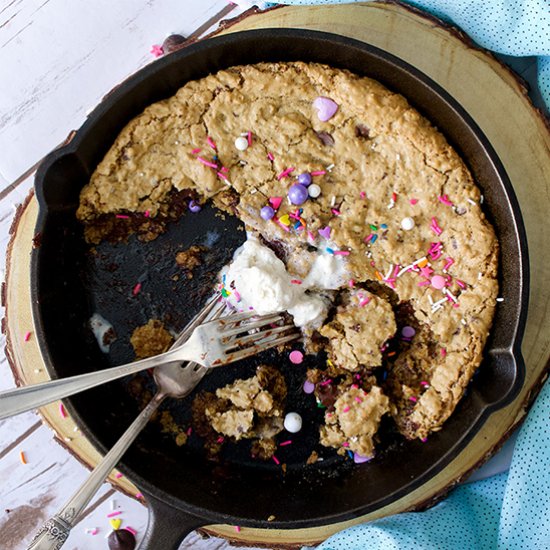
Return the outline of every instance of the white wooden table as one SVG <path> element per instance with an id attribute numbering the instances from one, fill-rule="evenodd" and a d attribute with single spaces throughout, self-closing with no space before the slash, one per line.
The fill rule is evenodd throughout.
<path id="1" fill-rule="evenodd" d="M 0 265 L 4 265 L 8 233 L 16 205 L 22 201 L 32 186 L 35 167 L 42 157 L 64 140 L 71 130 L 81 126 L 89 109 L 96 105 L 105 94 L 126 77 L 155 58 L 150 52 L 152 44 L 160 44 L 166 36 L 174 32 L 189 36 L 199 36 L 216 27 L 221 19 L 238 15 L 243 9 L 224 0 L 93 0 L 0 0 Z M 28 413 L 0 422 L 0 549 L 24 549 L 36 529 L 60 508 L 88 474 L 87 470 L 54 440 L 51 431 L 43 426 L 35 413 Z M 147 520 L 147 511 L 141 504 L 113 490 L 105 483 L 66 543 L 65 548 L 75 550 L 108 548 L 104 538 L 111 530 L 106 516 L 114 504 L 121 512 L 122 526 L 132 526 L 142 536 Z M 506 469 L 514 442 L 509 442 L 500 454 L 475 475 L 481 477 Z M 218 539 L 201 540 L 194 532 L 185 541 L 181 548 L 220 550 L 230 545 Z M 3 352 L 0 364 L 0 390 L 11 388 L 14 384 Z M 511 62 L 527 80 L 534 81 L 533 59 Z M 98 528 L 97 536 L 85 532 L 88 528 Z M 27 465 L 20 462 L 20 451 L 25 453 Z"/>

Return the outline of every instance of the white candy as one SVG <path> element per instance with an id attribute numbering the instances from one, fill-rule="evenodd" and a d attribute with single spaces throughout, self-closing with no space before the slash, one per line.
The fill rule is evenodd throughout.
<path id="1" fill-rule="evenodd" d="M 302 427 L 302 419 L 299 414 L 294 412 L 290 412 L 285 416 L 284 423 L 284 427 L 288 432 L 292 433 L 296 433 L 300 431 Z"/>
<path id="2" fill-rule="evenodd" d="M 240 151 L 245 151 L 248 147 L 248 142 L 247 138 L 241 136 L 241 137 L 236 138 L 234 144 L 236 148 Z"/>
<path id="3" fill-rule="evenodd" d="M 321 188 L 316 184 L 311 184 L 308 188 L 308 193 L 310 197 L 315 198 L 319 197 L 321 193 Z"/>
<path id="4" fill-rule="evenodd" d="M 411 217 L 405 217 L 401 222 L 401 226 L 404 230 L 408 231 L 412 229 L 415 225 L 415 220 Z"/>

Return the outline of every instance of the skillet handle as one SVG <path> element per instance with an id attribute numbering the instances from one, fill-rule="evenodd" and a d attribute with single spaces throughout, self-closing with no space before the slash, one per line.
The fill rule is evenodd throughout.
<path id="1" fill-rule="evenodd" d="M 177 550 L 186 536 L 195 529 L 206 524 L 205 520 L 172 507 L 156 498 L 149 495 L 145 495 L 145 499 L 148 505 L 149 511 L 149 519 L 144 537 L 140 543 L 139 550 Z"/>

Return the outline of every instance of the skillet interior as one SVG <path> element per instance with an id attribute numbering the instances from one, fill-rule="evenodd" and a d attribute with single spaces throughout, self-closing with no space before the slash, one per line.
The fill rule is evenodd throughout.
<path id="1" fill-rule="evenodd" d="M 175 249 L 201 240 L 211 229 L 223 234 L 208 268 L 223 265 L 244 236 L 229 220 L 222 223 L 207 210 L 191 217 L 186 215 L 163 236 L 146 246 L 100 247 L 98 255 L 90 261 L 75 214 L 79 191 L 126 122 L 154 101 L 173 95 L 183 83 L 231 65 L 271 60 L 301 60 L 323 62 L 374 78 L 405 97 L 443 132 L 469 166 L 486 199 L 485 210 L 501 242 L 500 283 L 505 302 L 496 311 L 492 334 L 487 344 L 484 361 L 467 394 L 441 432 L 432 435 L 427 443 L 386 441 L 375 460 L 359 467 L 334 456 L 306 469 L 302 450 L 289 448 L 287 476 L 273 463 L 252 462 L 241 449 L 236 449 L 225 466 L 208 463 L 191 446 L 175 447 L 172 438 L 160 437 L 156 424 L 148 427 L 125 456 L 122 470 L 145 491 L 206 518 L 244 525 L 260 524 L 273 513 L 277 519 L 270 526 L 301 527 L 343 520 L 372 511 L 414 489 L 436 473 L 455 456 L 478 429 L 492 408 L 503 406 L 515 395 L 523 382 L 523 365 L 518 349 L 526 313 L 527 279 L 526 245 L 517 203 L 502 167 L 481 132 L 457 104 L 427 78 L 390 55 L 355 41 L 323 33 L 289 30 L 264 30 L 235 34 L 194 45 L 154 63 L 120 86 L 97 108 L 69 146 L 51 155 L 39 170 L 36 185 L 41 208 L 37 229 L 42 235 L 41 246 L 33 252 L 32 264 L 34 309 L 40 344 L 52 375 L 64 377 L 133 359 L 123 336 L 150 317 L 171 312 L 171 326 L 179 329 L 200 305 L 198 295 L 182 281 L 173 285 L 159 268 L 168 257 L 171 266 Z M 93 442 L 102 449 L 110 448 L 138 413 L 136 401 L 116 382 L 72 398 L 69 408 Z M 86 325 L 92 313 L 98 310 L 115 323 L 120 338 L 108 359 L 101 353 Z M 203 387 L 222 384 L 253 369 L 252 363 L 213 373 L 203 381 Z M 301 374 L 287 364 L 281 364 L 299 401 L 306 398 L 300 393 Z M 97 267 L 103 262 L 115 261 L 123 267 L 116 284 Z M 137 301 L 130 292 L 141 276 L 144 288 Z M 309 415 L 306 425 L 318 414 L 311 404 L 299 409 Z M 299 436 L 312 446 L 312 427 Z"/>

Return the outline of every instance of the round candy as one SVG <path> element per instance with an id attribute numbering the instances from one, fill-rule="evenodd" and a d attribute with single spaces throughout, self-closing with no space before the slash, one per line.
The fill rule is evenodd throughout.
<path id="1" fill-rule="evenodd" d="M 187 40 L 184 36 L 177 34 L 171 34 L 163 41 L 162 48 L 166 54 L 176 51 L 181 48 L 181 45 Z"/>
<path id="2" fill-rule="evenodd" d="M 431 280 L 431 286 L 436 289 L 443 289 L 445 286 L 446 281 L 444 277 L 440 275 L 434 275 Z"/>
<path id="3" fill-rule="evenodd" d="M 303 359 L 303 354 L 301 351 L 297 350 L 292 350 L 294 351 L 290 352 L 289 357 L 290 361 L 294 364 L 298 364 L 302 363 Z"/>
<path id="4" fill-rule="evenodd" d="M 293 205 L 300 205 L 304 203 L 308 198 L 308 189 L 303 185 L 299 184 L 295 184 L 290 187 L 288 193 L 288 197 Z"/>
<path id="5" fill-rule="evenodd" d="M 236 148 L 240 151 L 245 151 L 248 147 L 248 141 L 245 137 L 241 136 L 237 138 L 236 137 L 234 144 Z"/>
<path id="6" fill-rule="evenodd" d="M 285 416 L 284 423 L 284 427 L 288 432 L 292 433 L 296 433 L 300 431 L 302 427 L 302 419 L 299 414 L 294 412 L 290 412 Z"/>
<path id="7" fill-rule="evenodd" d="M 401 225 L 402 229 L 407 231 L 411 230 L 415 226 L 415 222 L 413 218 L 411 217 L 407 217 L 403 219 L 402 218 Z"/>
<path id="8" fill-rule="evenodd" d="M 316 184 L 311 184 L 307 189 L 308 193 L 311 198 L 316 198 L 320 196 L 321 192 L 321 188 Z"/>
<path id="9" fill-rule="evenodd" d="M 298 182 L 306 187 L 310 185 L 312 181 L 312 178 L 310 174 L 306 172 L 307 173 L 303 173 L 298 176 Z"/>
<path id="10" fill-rule="evenodd" d="M 311 382 L 308 380 L 306 380 L 303 385 L 303 390 L 306 394 L 310 394 L 314 392 L 315 388 L 315 384 Z"/>
<path id="11" fill-rule="evenodd" d="M 202 208 L 196 201 L 192 200 L 189 203 L 189 210 L 194 213 L 195 213 L 199 212 Z"/>
<path id="12" fill-rule="evenodd" d="M 270 206 L 265 206 L 260 210 L 260 214 L 261 218 L 267 221 L 272 219 L 274 217 L 275 213 L 274 209 Z"/>
<path id="13" fill-rule="evenodd" d="M 113 531 L 109 535 L 108 540 L 108 544 L 109 550 L 133 550 L 136 545 L 136 540 L 134 535 L 129 531 L 125 529 L 118 529 Z"/>
<path id="14" fill-rule="evenodd" d="M 409 326 L 404 326 L 401 331 L 402 336 L 406 338 L 412 338 L 416 333 L 415 329 L 413 327 Z"/>

